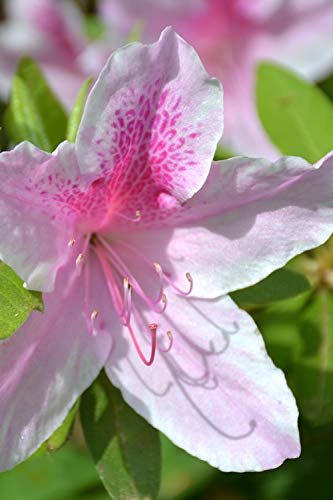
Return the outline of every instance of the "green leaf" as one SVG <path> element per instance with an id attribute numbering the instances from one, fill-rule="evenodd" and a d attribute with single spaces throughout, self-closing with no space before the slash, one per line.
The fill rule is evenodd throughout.
<path id="1" fill-rule="evenodd" d="M 261 316 L 255 318 L 264 336 L 269 353 L 277 365 L 283 369 L 287 376 L 288 382 L 296 397 L 302 415 L 315 425 L 321 425 L 333 422 L 333 292 L 323 288 L 316 294 L 311 293 L 281 304 L 272 306 Z"/>
<path id="2" fill-rule="evenodd" d="M 83 395 L 80 408 L 82 425 L 87 443 L 100 476 L 111 498 L 118 500 L 155 499 L 158 494 L 160 480 L 161 462 L 161 455 L 159 434 L 146 421 L 127 406 L 118 390 L 112 386 L 103 372 L 93 385 Z"/>
<path id="3" fill-rule="evenodd" d="M 93 82 L 93 78 L 88 78 L 81 87 L 78 94 L 73 108 L 68 121 L 67 135 L 67 139 L 72 142 L 75 142 L 78 130 L 82 117 L 87 97 Z"/>
<path id="4" fill-rule="evenodd" d="M 1 340 L 9 337 L 26 321 L 31 311 L 34 310 L 43 311 L 43 306 L 42 297 L 40 293 L 28 290 L 23 287 L 23 282 L 10 267 L 1 262 L 0 263 L 0 338 Z"/>
<path id="5" fill-rule="evenodd" d="M 35 454 L 26 461 L 9 471 L 0 474 L 0 488 L 2 500 L 83 500 L 94 500 L 101 499 L 106 500 L 108 497 L 105 491 L 103 496 L 103 487 L 89 456 L 85 449 L 77 449 L 70 443 L 54 454 Z"/>
<path id="6" fill-rule="evenodd" d="M 307 291 L 310 289 L 310 284 L 306 277 L 291 270 L 283 268 L 275 271 L 265 279 L 259 283 L 255 285 L 232 293 L 231 296 L 238 304 L 249 304 L 260 305 L 283 300 L 289 298 L 294 297 Z"/>
<path id="7" fill-rule="evenodd" d="M 162 475 L 161 488 L 159 500 L 171 500 L 182 498 L 185 492 L 185 498 L 192 498 L 192 495 L 197 496 L 201 489 L 203 490 L 209 481 L 220 476 L 219 471 L 208 464 L 190 455 L 170 442 L 166 437 L 162 436 Z"/>
<path id="8" fill-rule="evenodd" d="M 144 24 L 142 20 L 138 20 L 135 24 L 131 32 L 127 38 L 127 43 L 133 43 L 141 40 L 143 34 Z"/>
<path id="9" fill-rule="evenodd" d="M 229 150 L 226 149 L 219 144 L 218 144 L 215 152 L 214 159 L 216 161 L 223 160 L 231 158 L 235 156 L 235 154 Z"/>
<path id="10" fill-rule="evenodd" d="M 333 74 L 331 74 L 331 75 L 325 78 L 325 79 L 318 83 L 318 85 L 325 94 L 329 97 L 332 102 L 333 100 Z"/>
<path id="11" fill-rule="evenodd" d="M 106 30 L 106 28 L 105 23 L 97 16 L 92 14 L 90 15 L 86 15 L 84 19 L 84 30 L 87 37 L 93 41 L 102 39 L 104 37 Z"/>
<path id="12" fill-rule="evenodd" d="M 32 60 L 28 58 L 23 58 L 19 64 L 13 82 L 12 90 L 9 107 L 5 117 L 5 124 L 8 135 L 13 142 L 17 143 L 28 140 L 37 146 L 46 151 L 52 152 L 65 138 L 67 125 L 67 116 L 62 106 L 48 85 L 38 65 Z"/>
<path id="13" fill-rule="evenodd" d="M 53 451 L 57 450 L 63 446 L 67 441 L 72 430 L 75 419 L 79 406 L 79 399 L 70 411 L 62 424 L 52 435 L 47 442 L 47 448 L 49 451 Z"/>
<path id="14" fill-rule="evenodd" d="M 266 131 L 272 141 L 280 150 L 283 154 L 301 156 L 313 164 L 333 149 L 333 105 L 325 94 L 317 87 L 303 80 L 290 71 L 271 63 L 263 63 L 259 65 L 257 77 L 257 103 L 259 116 Z"/>

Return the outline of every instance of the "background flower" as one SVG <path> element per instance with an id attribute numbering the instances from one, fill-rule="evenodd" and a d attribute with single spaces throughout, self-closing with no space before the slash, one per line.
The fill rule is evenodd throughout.
<path id="1" fill-rule="evenodd" d="M 142 21 L 144 40 L 151 40 L 167 25 L 171 25 L 188 41 L 195 47 L 210 73 L 222 80 L 226 96 L 224 145 L 236 153 L 274 158 L 279 155 L 263 131 L 257 115 L 255 101 L 255 77 L 256 65 L 260 60 L 268 59 L 283 63 L 311 80 L 316 80 L 328 75 L 333 68 L 333 6 L 331 0 L 257 0 L 253 1 L 235 0 L 199 0 L 195 1 L 181 0 L 176 2 L 164 0 L 102 0 L 100 6 L 103 17 L 108 18 L 112 25 L 126 33 L 130 32 L 138 21 Z"/>

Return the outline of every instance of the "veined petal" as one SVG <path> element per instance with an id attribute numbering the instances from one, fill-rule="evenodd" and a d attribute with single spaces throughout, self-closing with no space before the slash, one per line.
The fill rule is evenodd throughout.
<path id="1" fill-rule="evenodd" d="M 212 301 L 186 300 L 170 294 L 167 314 L 156 316 L 142 312 L 144 323 L 156 322 L 158 326 L 160 350 L 167 344 L 166 331 L 172 331 L 173 345 L 169 353 L 159 353 L 151 368 L 143 365 L 125 332 L 120 332 L 114 337 L 113 348 L 106 366 L 107 372 L 113 384 L 120 388 L 126 401 L 155 427 L 162 431 L 177 445 L 194 455 L 225 471 L 258 471 L 277 467 L 287 458 L 298 457 L 300 450 L 297 423 L 298 414 L 294 398 L 287 386 L 283 373 L 275 367 L 266 352 L 263 341 L 252 319 L 227 297 Z M 142 325 L 136 323 L 134 327 L 143 348 L 149 350 L 149 335 L 142 332 Z"/>
<path id="2" fill-rule="evenodd" d="M 283 158 L 274 163 L 261 159 L 238 158 L 214 163 L 207 183 L 199 193 L 181 207 L 170 208 L 155 214 L 154 227 L 170 224 L 171 228 L 136 231 L 122 235 L 122 239 L 138 250 L 151 262 L 157 261 L 171 278 L 184 283 L 184 272 L 190 272 L 194 281 L 193 295 L 198 297 L 213 298 L 256 283 L 300 253 L 324 243 L 333 233 L 333 155 L 331 154 L 314 166 L 299 158 Z"/>
<path id="3" fill-rule="evenodd" d="M 73 145 L 64 142 L 53 155 L 43 152 L 28 142 L 24 142 L 11 151 L 0 153 L 0 259 L 11 266 L 27 284 L 28 288 L 44 291 L 52 291 L 58 269 L 64 265 L 70 256 L 68 242 L 76 237 L 74 225 L 75 219 L 75 212 L 70 209 L 68 202 L 75 193 L 70 189 L 81 181 L 81 175 L 78 170 L 74 153 Z"/>
<path id="4" fill-rule="evenodd" d="M 101 328 L 94 337 L 89 331 L 84 311 L 85 303 L 85 289 L 82 277 L 71 282 L 76 263 L 72 261 L 59 277 L 55 291 L 44 296 L 45 310 L 43 314 L 34 312 L 20 330 L 8 340 L 0 343 L 0 413 L 1 417 L 0 438 L 0 470 L 6 470 L 21 462 L 34 452 L 61 424 L 70 409 L 80 395 L 93 381 L 102 367 L 109 353 L 111 337 Z M 103 298 L 103 289 L 100 284 L 102 279 L 99 274 L 94 272 L 91 285 L 96 307 Z"/>
<path id="5" fill-rule="evenodd" d="M 110 190 L 115 198 L 130 206 L 134 211 L 154 202 L 159 193 L 165 191 L 172 194 L 180 201 L 186 200 L 201 188 L 208 175 L 212 158 L 223 127 L 222 89 L 218 81 L 209 77 L 194 50 L 170 28 L 166 28 L 157 43 L 147 46 L 136 43 L 117 50 L 110 58 L 88 99 L 78 136 L 77 147 L 78 161 L 82 171 L 97 173 L 110 178 Z"/>

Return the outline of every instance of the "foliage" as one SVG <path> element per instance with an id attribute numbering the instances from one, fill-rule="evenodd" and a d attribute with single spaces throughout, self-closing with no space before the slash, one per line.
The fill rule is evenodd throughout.
<path id="1" fill-rule="evenodd" d="M 5 118 L 5 126 L 8 136 L 14 143 L 18 143 L 27 140 L 46 151 L 52 152 L 65 137 L 67 125 L 67 118 L 66 113 L 51 89 L 37 64 L 29 58 L 23 58 L 18 66 L 13 82 L 9 106 Z"/>
<path id="2" fill-rule="evenodd" d="M 159 490 L 160 472 L 160 443 L 158 433 L 146 421 L 127 406 L 117 389 L 111 385 L 106 375 L 102 373 L 89 390 L 83 395 L 81 405 L 81 420 L 87 443 L 99 474 L 111 498 L 115 500 L 126 500 L 130 498 L 141 500 L 147 500 L 156 498 Z"/>
<path id="3" fill-rule="evenodd" d="M 333 105 L 327 96 L 318 88 L 303 80 L 290 71 L 271 63 L 261 63 L 258 69 L 257 92 L 258 113 L 264 127 L 271 140 L 283 154 L 288 155 L 302 156 L 310 162 L 315 162 L 333 149 L 333 137 L 331 131 L 333 120 Z"/>
<path id="4" fill-rule="evenodd" d="M 43 305 L 42 298 L 40 293 L 28 290 L 23 287 L 23 282 L 15 273 L 15 272 L 2 262 L 0 260 L 0 340 L 10 337 L 26 320 L 32 310 L 43 311 Z"/>

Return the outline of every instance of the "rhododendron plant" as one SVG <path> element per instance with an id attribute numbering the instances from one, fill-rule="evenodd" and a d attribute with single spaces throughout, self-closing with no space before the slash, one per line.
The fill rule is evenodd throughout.
<path id="1" fill-rule="evenodd" d="M 331 0 L 146 0 L 102 0 L 100 4 L 103 17 L 110 20 L 114 26 L 125 33 L 129 33 L 139 18 L 142 22 L 145 41 L 151 41 L 165 26 L 172 24 L 179 33 L 196 48 L 209 72 L 223 81 L 226 98 L 225 107 L 225 134 L 223 138 L 225 145 L 234 152 L 250 155 L 263 155 L 272 159 L 277 157 L 278 153 L 269 141 L 262 129 L 257 115 L 254 89 L 256 65 L 261 59 L 271 59 L 289 66 L 311 80 L 327 76 L 333 68 L 333 4 Z"/>
<path id="2" fill-rule="evenodd" d="M 27 142 L 0 154 L 0 258 L 18 273 L 27 288 L 44 292 L 45 313 L 34 312 L 15 335 L 0 344 L 0 466 L 4 470 L 25 459 L 59 426 L 80 394 L 91 384 L 103 366 L 130 406 L 178 445 L 224 471 L 262 470 L 279 466 L 287 457 L 297 457 L 300 451 L 295 400 L 287 386 L 283 373 L 272 364 L 254 321 L 225 294 L 256 282 L 297 254 L 324 242 L 333 231 L 333 158 L 329 156 L 313 167 L 300 158 L 283 158 L 273 164 L 265 160 L 238 158 L 211 164 L 224 125 L 221 83 L 207 75 L 195 51 L 168 27 L 154 45 L 132 44 L 113 53 L 88 98 L 75 145 L 64 141 L 52 155 L 44 152 Z"/>

